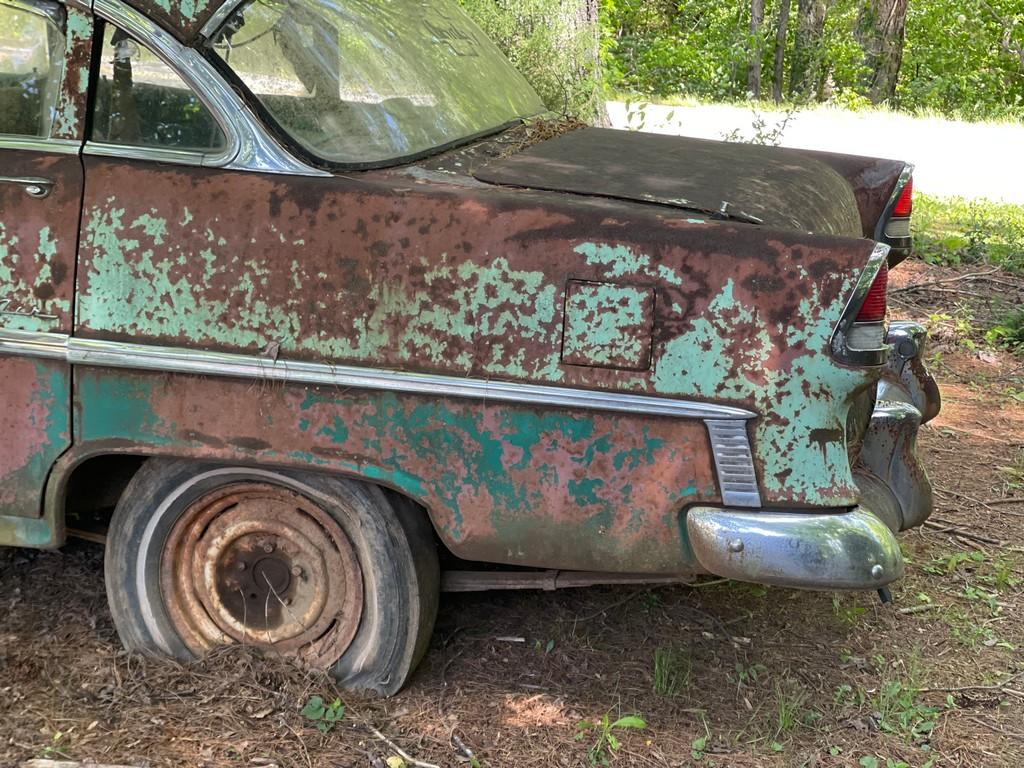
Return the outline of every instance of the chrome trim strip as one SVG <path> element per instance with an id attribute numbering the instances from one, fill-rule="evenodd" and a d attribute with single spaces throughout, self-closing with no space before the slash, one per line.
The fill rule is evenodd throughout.
<path id="1" fill-rule="evenodd" d="M 67 360 L 69 336 L 65 334 L 45 332 L 37 332 L 0 328 L 0 354 L 12 354 L 37 358 Z"/>
<path id="2" fill-rule="evenodd" d="M 518 403 L 522 404 L 722 421 L 743 421 L 756 417 L 754 412 L 734 407 L 640 395 L 574 389 L 551 386 L 469 379 L 443 375 L 410 373 L 300 361 L 271 360 L 257 356 L 108 341 L 73 338 L 63 334 L 33 333 L 0 329 L 0 352 L 66 360 L 75 365 L 206 375 L 361 389 Z"/>
<path id="3" fill-rule="evenodd" d="M 209 62 L 197 51 L 180 43 L 146 16 L 119 0 L 94 0 L 94 10 L 97 15 L 117 25 L 141 43 L 152 50 L 194 90 L 224 130 L 229 144 L 219 153 L 202 156 L 202 165 L 240 170 L 310 176 L 331 176 L 327 172 L 316 169 L 298 160 L 282 148 L 269 134 L 264 126 Z M 154 159 L 151 148 L 127 146 L 116 156 L 148 160 Z M 87 147 L 88 154 L 101 154 L 91 142 Z M 194 165 L 194 161 L 165 158 L 164 162 L 187 162 Z"/>
<path id="4" fill-rule="evenodd" d="M 830 345 L 834 357 L 841 363 L 855 365 L 880 365 L 885 362 L 889 349 L 887 344 L 876 350 L 857 350 L 849 348 L 848 337 L 856 320 L 856 316 L 880 269 L 887 260 L 891 247 L 887 244 L 878 241 L 875 245 L 866 265 L 862 271 L 854 291 L 844 310 L 840 320 L 833 334 Z"/>
<path id="5" fill-rule="evenodd" d="M 199 32 L 200 36 L 207 39 L 211 39 L 219 30 L 224 23 L 235 11 L 240 6 L 250 0 L 226 0 L 214 13 L 207 21 Z"/>
<path id="6" fill-rule="evenodd" d="M 6 149 L 18 151 L 32 151 L 56 154 L 78 155 L 82 147 L 82 143 L 76 140 L 6 135 L 0 135 L 0 150 Z"/>
<path id="7" fill-rule="evenodd" d="M 730 420 L 720 421 L 710 419 L 705 421 L 708 430 L 723 502 L 727 505 L 741 507 L 761 507 L 761 501 L 749 438 L 745 421 Z"/>
<path id="8" fill-rule="evenodd" d="M 89 156 L 97 156 L 143 160 L 157 162 L 199 166 L 208 165 L 208 155 L 198 152 L 165 148 L 103 142 L 87 141 L 84 146 L 84 153 Z"/>

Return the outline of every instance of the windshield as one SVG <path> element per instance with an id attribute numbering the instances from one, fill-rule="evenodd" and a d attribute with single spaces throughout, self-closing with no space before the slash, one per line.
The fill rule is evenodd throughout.
<path id="1" fill-rule="evenodd" d="M 249 88 L 270 115 L 295 140 L 321 159 L 340 164 L 373 164 L 417 155 L 499 128 L 519 118 L 535 116 L 545 111 L 539 97 L 496 47 L 460 8 L 444 0 L 252 0 L 235 11 L 209 45 Z"/>

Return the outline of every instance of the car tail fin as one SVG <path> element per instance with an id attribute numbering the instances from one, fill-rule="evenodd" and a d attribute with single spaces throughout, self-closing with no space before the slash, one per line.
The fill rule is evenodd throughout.
<path id="1" fill-rule="evenodd" d="M 913 167 L 907 165 L 899 178 L 881 218 L 878 223 L 875 235 L 876 239 L 890 246 L 889 265 L 893 266 L 904 260 L 910 255 L 912 247 L 911 220 L 913 209 Z"/>

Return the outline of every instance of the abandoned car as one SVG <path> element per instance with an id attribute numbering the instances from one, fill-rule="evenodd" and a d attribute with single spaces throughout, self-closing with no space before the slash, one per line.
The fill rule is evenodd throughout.
<path id="1" fill-rule="evenodd" d="M 916 432 L 940 407 L 936 386 L 922 364 L 923 328 L 885 320 L 887 270 L 909 254 L 912 170 L 903 162 L 569 126 L 555 118 L 490 40 L 450 0 L 0 0 L 0 477 L 0 545 L 52 549 L 88 520 L 105 521 L 107 591 L 117 629 L 127 647 L 189 658 L 223 643 L 248 642 L 331 669 L 348 686 L 393 694 L 405 683 L 429 642 L 440 590 L 439 561 L 488 563 L 490 576 L 560 571 L 597 583 L 611 574 L 720 577 L 807 589 L 876 590 L 900 577 L 903 565 L 895 533 L 922 523 L 931 510 L 931 489 L 915 448 Z"/>

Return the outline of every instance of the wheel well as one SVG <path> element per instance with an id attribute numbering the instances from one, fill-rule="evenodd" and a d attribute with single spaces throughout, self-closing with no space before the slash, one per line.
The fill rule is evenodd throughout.
<path id="1" fill-rule="evenodd" d="M 85 533 L 87 538 L 94 538 L 89 534 L 101 536 L 106 533 L 114 509 L 131 480 L 142 465 L 151 456 L 132 454 L 105 454 L 89 458 L 74 467 L 66 482 L 63 509 L 67 529 L 73 534 Z M 352 479 L 382 488 L 389 498 L 395 497 L 404 500 L 404 505 L 396 505 L 396 512 L 423 514 L 430 521 L 429 511 L 417 501 L 394 489 L 364 478 L 352 477 Z M 434 538 L 441 554 L 447 551 L 434 530 Z M 254 466 L 243 462 L 239 465 Z"/>

